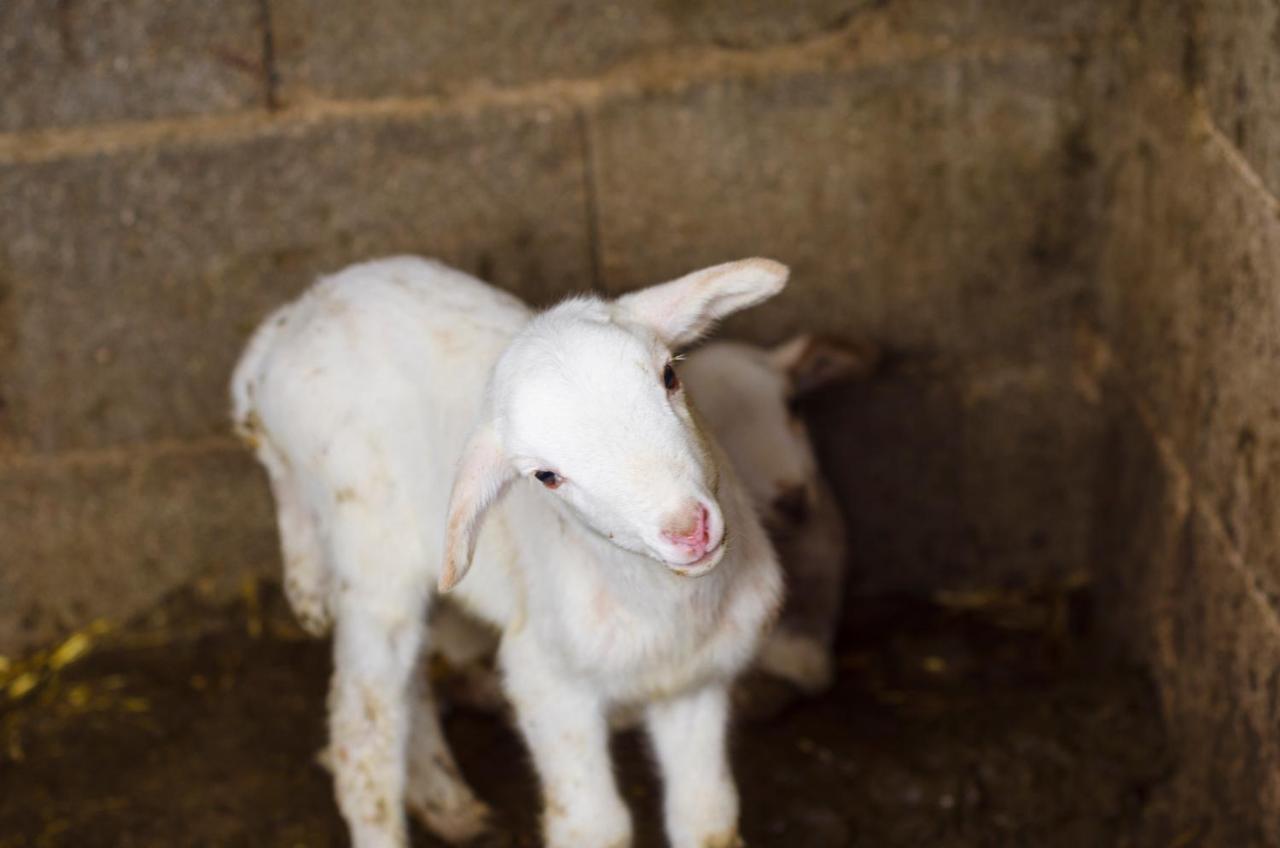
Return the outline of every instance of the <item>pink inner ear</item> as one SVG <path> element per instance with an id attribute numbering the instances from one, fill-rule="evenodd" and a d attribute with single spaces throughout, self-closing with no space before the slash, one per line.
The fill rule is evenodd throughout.
<path id="1" fill-rule="evenodd" d="M 672 281 L 635 292 L 618 299 L 617 304 L 635 320 L 652 328 L 670 347 L 679 347 L 691 343 L 711 329 L 716 322 L 733 313 L 759 303 L 778 293 L 785 285 L 789 272 L 786 266 L 769 259 L 753 258 L 726 263 L 697 271 Z"/>
<path id="2" fill-rule="evenodd" d="M 501 495 L 514 476 L 495 433 L 488 426 L 481 426 L 470 438 L 460 460 L 450 500 L 443 561 L 438 587 L 441 592 L 448 591 L 464 578 L 470 567 L 477 537 L 486 512 Z"/>

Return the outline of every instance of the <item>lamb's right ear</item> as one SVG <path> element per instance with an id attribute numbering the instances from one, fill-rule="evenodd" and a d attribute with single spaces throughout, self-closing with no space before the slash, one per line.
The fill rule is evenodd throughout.
<path id="1" fill-rule="evenodd" d="M 666 283 L 649 287 L 621 297 L 616 303 L 632 319 L 652 328 L 669 347 L 678 348 L 691 343 L 710 330 L 716 322 L 733 313 L 764 301 L 783 290 L 789 275 L 789 268 L 771 259 L 751 258 L 705 268 Z"/>
<path id="2" fill-rule="evenodd" d="M 493 505 L 516 476 L 491 425 L 481 424 L 469 438 L 459 462 L 449 502 L 442 566 L 438 582 L 438 591 L 447 592 L 459 583 L 470 568 L 479 531 L 488 508 Z"/>

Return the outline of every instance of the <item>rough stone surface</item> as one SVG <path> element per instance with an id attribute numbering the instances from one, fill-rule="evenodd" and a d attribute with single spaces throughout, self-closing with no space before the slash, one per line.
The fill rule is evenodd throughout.
<path id="1" fill-rule="evenodd" d="M 1175 577 L 1167 603 L 1173 614 L 1171 657 L 1179 672 L 1165 681 L 1165 698 L 1171 731 L 1180 738 L 1186 765 L 1178 775 L 1176 789 L 1190 811 L 1199 812 L 1208 821 L 1206 844 L 1272 846 L 1280 844 L 1280 781 L 1274 765 L 1280 756 L 1280 737 L 1275 730 L 1280 718 L 1280 624 L 1273 602 L 1260 596 L 1247 566 L 1238 567 L 1240 554 L 1199 515 L 1189 528 L 1174 565 Z"/>
<path id="2" fill-rule="evenodd" d="M 808 0 L 799 6 L 638 3 L 415 4 L 380 0 L 372 8 L 272 0 L 270 29 L 285 113 L 277 120 L 239 116 L 225 127 L 155 135 L 151 144 L 121 135 L 99 153 L 83 138 L 71 151 L 12 158 L 0 168 L 0 453 L 19 457 L 181 445 L 226 433 L 226 373 L 258 318 L 321 273 L 372 255 L 411 251 L 439 255 L 539 303 L 595 286 L 614 293 L 734 256 L 764 252 L 792 263 L 796 280 L 785 298 L 729 326 L 732 333 L 769 341 L 803 330 L 884 341 L 898 364 L 883 380 L 817 405 L 815 423 L 855 527 L 863 592 L 917 590 L 945 583 L 1036 582 L 1078 567 L 1090 513 L 1079 493 L 1092 490 L 1093 465 L 1072 460 L 1091 446 L 1097 409 L 1075 386 L 1077 327 L 1090 306 L 1079 246 L 1086 228 L 1088 150 L 1080 142 L 1078 37 L 1099 27 L 1085 4 Z M 88 6 L 7 8 L 36 39 L 6 44 L 18 72 L 76 93 L 97 90 L 60 73 L 100 76 L 139 101 L 102 94 L 94 108 L 39 90 L 17 128 L 255 108 L 267 90 L 259 3 L 232 5 L 216 25 L 165 36 L 173 10 L 137 3 L 107 17 L 92 50 L 75 46 Z M 437 95 L 604 75 L 629 63 L 654 85 L 607 87 L 583 101 L 537 93 L 538 105 L 493 96 L 292 111 L 306 100 Z M 61 572 L 53 547 L 14 573 Z M 221 72 L 246 85 L 241 101 L 194 97 L 224 91 Z M 54 498 L 62 484 L 43 478 L 22 483 L 31 498 Z M 751 72 L 698 64 L 705 57 L 751 57 Z M 217 39 L 240 33 L 230 52 L 189 39 Z M 178 86 L 187 100 L 169 101 L 152 83 Z M 127 507 L 139 522 L 153 507 L 144 498 Z M 244 493 L 261 499 L 261 482 L 243 478 Z M 791 57 L 772 71 L 770 49 Z M 173 71 L 171 54 L 197 59 Z M 180 527 L 157 512 L 149 521 Z"/>
<path id="3" fill-rule="evenodd" d="M 0 167 L 0 340 L 1 447 L 11 455 L 59 456 L 161 443 L 172 448 L 225 433 L 225 381 L 236 354 L 260 315 L 325 271 L 368 256 L 408 250 L 439 255 L 540 303 L 596 284 L 615 292 L 736 255 L 770 252 L 794 264 L 797 282 L 787 297 L 732 329 L 768 340 L 803 329 L 884 340 L 906 365 L 872 387 L 865 406 L 840 395 L 817 417 L 822 441 L 854 519 L 863 591 L 915 589 L 946 583 L 1040 581 L 1077 565 L 1086 513 L 1072 492 L 1088 491 L 1091 466 L 1068 459 L 1088 445 L 1091 407 L 1070 385 L 1073 336 L 1085 283 L 1074 269 L 1079 151 L 1073 147 L 1075 69 L 1067 57 L 1041 44 L 1007 45 L 998 40 L 1031 25 L 1037 36 L 1057 36 L 1071 17 L 1025 7 L 1002 18 L 990 51 L 951 55 L 945 39 L 977 39 L 981 14 L 967 5 L 933 17 L 917 2 L 878 9 L 866 37 L 910 31 L 939 36 L 940 54 L 918 64 L 882 60 L 836 75 L 813 70 L 623 93 L 578 116 L 566 106 L 522 107 L 498 100 L 482 108 L 409 105 L 237 125 L 236 132 L 128 144 L 100 155 L 46 155 Z M 596 71 L 660 47 L 744 50 L 821 35 L 861 5 L 813 3 L 798 15 L 765 5 L 732 15 L 711 7 L 634 7 L 626 13 L 680 19 L 666 28 L 612 27 L 623 46 L 596 39 L 587 58 L 528 39 L 502 62 L 452 66 L 448 57 L 465 39 L 443 39 L 425 89 L 388 54 L 377 60 L 396 80 L 342 74 L 356 88 L 316 90 L 337 97 L 433 92 L 476 79 L 508 83 Z M 38 597 L 38 574 L 64 575 L 67 548 L 90 538 L 98 525 L 86 519 L 84 531 L 30 550 L 11 573 L 16 604 Z M 293 30 L 302 20 L 350 62 L 374 61 L 339 42 L 349 36 L 302 5 L 272 3 L 287 91 Z M 100 483 L 2 473 L 32 503 L 49 503 Z M 121 507 L 129 522 L 179 536 L 192 529 L 145 494 Z M 405 5 L 392 15 L 347 15 L 347 24 L 418 31 L 404 15 L 444 13 Z M 166 587 L 206 562 L 195 548 L 178 546 Z M 260 480 L 247 474 L 225 484 L 259 505 L 265 500 Z M 448 12 L 480 27 L 496 10 L 472 3 Z M 608 9 L 568 11 L 572 26 L 604 26 Z M 532 3 L 502 25 L 528 24 L 548 9 Z M 44 621 L 73 624 L 74 609 L 54 603 Z M 126 580 L 110 603 L 151 597 Z"/>
<path id="4" fill-rule="evenodd" d="M 1280 194 L 1280 3 L 1275 0 L 1211 0 L 1202 3 L 1202 29 L 1200 49 L 1206 97 L 1217 125 L 1235 144 L 1273 193 Z"/>
<path id="5" fill-rule="evenodd" d="M 1051 0 L 957 0 L 940 4 L 929 0 L 889 0 L 878 5 L 897 25 L 926 34 L 945 36 L 950 39 L 995 41 L 1000 39 L 1043 40 L 1068 39 L 1084 36 L 1096 31 L 1111 11 L 1092 3 L 1055 2 Z"/>
<path id="6" fill-rule="evenodd" d="M 1204 498 L 1249 563 L 1280 598 L 1280 534 L 1273 519 L 1280 507 L 1280 398 L 1261 388 L 1275 384 L 1280 371 L 1280 298 L 1273 283 L 1280 271 L 1280 204 L 1252 179 L 1227 139 L 1201 124 L 1189 131 L 1185 116 L 1152 110 L 1116 163 L 1114 228 L 1103 257 L 1104 319 L 1115 339 L 1117 357 L 1123 362 L 1128 388 L 1158 423 L 1158 432 L 1185 465 L 1198 495 Z"/>
<path id="7" fill-rule="evenodd" d="M 855 593 L 1052 582 L 1090 566 L 1111 640 L 1149 663 L 1184 766 L 1165 788 L 1187 829 L 1208 844 L 1272 845 L 1279 830 L 1280 666 L 1280 403 L 1261 387 L 1280 384 L 1280 327 L 1276 3 L 1257 0 L 1097 3 L 808 0 L 802 3 L 461 3 L 271 1 L 282 115 L 253 115 L 268 95 L 260 4 L 243 1 L 210 8 L 134 1 L 103 8 L 85 3 L 0 6 L 0 131 L 52 129 L 77 142 L 0 163 L 0 651 L 23 650 L 100 615 L 121 617 L 195 575 L 269 568 L 276 555 L 267 490 L 249 458 L 223 443 L 227 371 L 256 320 L 319 273 L 371 255 L 408 251 L 437 254 L 540 303 L 593 286 L 613 294 L 735 256 L 771 254 L 793 265 L 793 286 L 776 303 L 729 323 L 728 333 L 769 342 L 803 330 L 884 343 L 890 364 L 874 381 L 813 399 L 809 420 L 850 519 Z M 85 125 L 236 112 L 234 120 L 166 122 L 147 145 L 117 128 L 100 150 Z"/>
<path id="8" fill-rule="evenodd" d="M 103 122 L 215 113 L 264 106 L 266 101 L 266 76 L 262 66 L 263 42 L 259 3 L 254 0 L 230 0 L 214 3 L 192 0 L 6 0 L 0 10 L 0 131 L 69 127 Z"/>
<path id="9" fill-rule="evenodd" d="M 827 466 L 850 514 L 862 590 L 918 590 L 937 584 L 1025 582 L 1079 567 L 1089 519 L 1092 464 L 1078 459 L 1088 455 L 1096 411 L 1071 385 L 1076 325 L 1088 309 L 1087 279 L 1076 274 L 1081 151 L 1072 146 L 1074 71 L 1063 58 L 1035 52 L 1002 59 L 866 67 L 847 74 L 805 74 L 780 80 L 718 83 L 606 107 L 590 119 L 603 288 L 616 293 L 728 257 L 766 254 L 788 262 L 794 275 L 787 291 L 767 306 L 730 320 L 728 332 L 773 342 L 802 329 L 841 337 L 877 339 L 895 353 L 905 370 L 834 402 L 817 426 Z"/>
<path id="10" fill-rule="evenodd" d="M 1275 730 L 1280 711 L 1280 618 L 1241 553 L 1233 547 L 1205 504 L 1187 500 L 1181 469 L 1161 456 L 1135 411 L 1131 419 L 1116 422 L 1108 455 L 1112 472 L 1110 489 L 1099 501 L 1115 513 L 1099 543 L 1103 597 L 1108 599 L 1102 617 L 1120 652 L 1141 655 L 1154 674 L 1165 720 L 1180 749 L 1179 766 L 1159 788 L 1157 805 L 1167 811 L 1174 835 L 1195 834 L 1202 844 L 1274 846 L 1280 833 L 1280 784 L 1273 769 L 1280 747 Z"/>
<path id="11" fill-rule="evenodd" d="M 284 100 L 296 102 L 314 98 L 348 98 L 439 94 L 470 86 L 511 85 L 600 74 L 628 62 L 655 61 L 701 49 L 736 51 L 796 44 L 839 30 L 856 19 L 869 18 L 927 37 L 970 41 L 1004 38 L 1060 40 L 1095 28 L 1098 19 L 1087 3 L 1023 2 L 933 2 L 929 0 L 804 0 L 787 4 L 758 0 L 732 4 L 662 0 L 611 2 L 534 0 L 517 4 L 477 3 L 460 0 L 431 4 L 389 0 L 363 3 L 316 0 L 274 0 L 272 8 Z"/>
<path id="12" fill-rule="evenodd" d="M 17 0 L 0 7 L 0 133 L 46 130 L 28 151 L 6 146 L 0 172 L 0 652 L 21 651 L 100 615 L 121 617 L 196 575 L 268 568 L 276 556 L 267 489 L 248 457 L 222 442 L 229 366 L 258 318 L 320 273 L 374 254 L 434 253 L 539 303 L 592 286 L 613 294 L 735 256 L 772 254 L 793 266 L 793 286 L 776 303 L 729 323 L 728 333 L 769 342 L 803 330 L 884 343 L 890 364 L 875 381 L 815 398 L 807 412 L 850 521 L 855 593 L 1053 582 L 1085 566 L 1095 574 L 1105 632 L 1151 667 L 1183 766 L 1163 789 L 1193 842 L 1270 846 L 1280 833 L 1280 529 L 1280 403 L 1266 387 L 1280 385 L 1280 7 L 1275 0 L 1085 2 L 805 0 L 801 3 L 551 2 L 241 0 L 220 4 Z M 262 111 L 278 73 L 280 116 Z"/>
<path id="13" fill-rule="evenodd" d="M 730 325 L 744 334 L 777 337 L 800 327 L 835 333 L 862 331 L 900 348 L 1000 352 L 1011 346 L 1028 347 L 1043 335 L 1042 322 L 1069 307 L 1082 282 L 1054 273 L 1071 259 L 1073 233 L 1061 231 L 1071 212 L 1056 208 L 1072 200 L 1069 152 L 1071 70 L 1065 61 L 1043 55 L 989 62 L 946 61 L 864 68 L 844 75 L 808 74 L 776 80 L 712 84 L 681 93 L 607 105 L 590 123 L 598 198 L 603 286 L 617 292 L 729 256 L 760 254 L 779 257 L 793 268 L 793 283 L 768 309 L 746 314 Z"/>
<path id="14" fill-rule="evenodd" d="M 248 454 L 229 444 L 168 454 L 123 455 L 113 461 L 50 463 L 33 462 L 0 466 L 0 539 L 4 539 L 0 572 L 0 654 L 18 654 L 100 616 L 117 621 L 143 608 L 202 572 L 224 580 L 270 567 L 277 559 L 275 530 L 266 486 Z"/>
<path id="15" fill-rule="evenodd" d="M 161 147 L 126 153 L 1 167 L 0 267 L 3 313 L 17 340 L 7 367 L 0 363 L 6 409 L 0 433 L 15 449 L 45 452 L 227 433 L 227 376 L 251 330 L 266 312 L 325 272 L 374 256 L 412 251 L 439 256 L 537 301 L 590 286 L 579 135 L 570 117 L 515 110 L 484 115 L 321 122 L 294 132 L 265 132 L 240 143 Z"/>
<path id="16" fill-rule="evenodd" d="M 733 5 L 655 0 L 638 2 L 534 0 L 513 4 L 453 0 L 419 4 L 402 0 L 274 0 L 272 7 L 284 100 L 292 102 L 318 97 L 351 98 L 436 94 L 475 84 L 506 85 L 600 73 L 621 62 L 701 45 L 748 48 L 803 38 L 844 22 L 848 17 L 871 5 L 870 0 L 814 0 L 785 4 L 759 0 Z"/>
<path id="17" fill-rule="evenodd" d="M 1273 764 L 1280 753 L 1280 675 L 1280 538 L 1274 517 L 1280 504 L 1280 403 L 1270 390 L 1280 378 L 1280 303 L 1274 287 L 1280 244 L 1280 203 L 1269 186 L 1268 164 L 1247 127 L 1266 125 L 1259 113 L 1248 112 L 1241 135 L 1225 120 L 1223 92 L 1272 89 L 1273 66 L 1262 60 L 1259 33 L 1270 31 L 1260 7 L 1197 3 L 1183 20 L 1200 22 L 1183 34 L 1193 48 L 1183 74 L 1172 72 L 1167 57 L 1150 56 L 1149 72 L 1135 80 L 1099 133 L 1109 138 L 1103 160 L 1107 209 L 1098 254 L 1100 320 L 1113 349 L 1111 397 L 1095 548 L 1103 580 L 1107 627 L 1152 667 L 1173 738 L 1181 740 L 1182 766 L 1166 790 L 1186 832 L 1203 844 L 1280 845 L 1280 789 Z"/>
<path id="18" fill-rule="evenodd" d="M 1084 639 L 1065 637 L 1053 626 L 1049 600 L 1024 600 L 1017 608 L 1023 626 L 1010 629 L 1008 608 L 959 613 L 920 602 L 879 599 L 848 610 L 849 637 L 838 648 L 843 670 L 833 689 L 766 721 L 736 720 L 732 771 L 742 794 L 741 836 L 754 848 L 1034 846 L 1038 848 L 1170 848 L 1178 837 L 1148 826 L 1144 809 L 1170 758 L 1153 694 L 1139 670 L 1095 661 Z M 332 665 L 329 645 L 303 637 L 277 588 L 265 584 L 249 604 L 211 604 L 195 592 L 177 593 L 129 627 L 94 640 L 92 652 L 0 712 L 0 748 L 22 760 L 0 771 L 0 831 L 9 845 L 66 848 L 111 845 L 339 846 L 349 841 L 327 772 L 310 764 L 326 737 L 324 702 Z M 465 779 L 494 811 L 496 833 L 482 845 L 535 845 L 542 800 L 527 750 L 509 722 L 450 701 L 462 681 L 439 665 L 434 680 L 446 708 L 445 731 Z M 611 746 L 620 790 L 635 820 L 634 848 L 663 848 L 663 837 L 660 788 L 645 735 L 628 732 Z M 418 830 L 410 840 L 417 848 L 445 848 L 446 843 Z"/>

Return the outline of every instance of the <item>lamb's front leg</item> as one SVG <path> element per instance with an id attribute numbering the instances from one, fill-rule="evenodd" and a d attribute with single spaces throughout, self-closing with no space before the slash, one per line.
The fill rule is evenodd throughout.
<path id="1" fill-rule="evenodd" d="M 663 778 L 665 823 L 672 848 L 728 848 L 742 844 L 738 834 L 738 798 L 728 759 L 727 734 L 729 699 L 725 686 L 712 685 L 681 696 L 653 703 L 647 709 L 646 720 Z"/>
<path id="2" fill-rule="evenodd" d="M 531 647 L 517 643 L 503 645 L 502 657 L 506 686 L 522 733 L 538 771 L 544 795 L 544 842 L 548 848 L 624 848 L 631 844 L 631 818 L 617 790 L 609 750 L 609 731 L 603 701 L 587 687 L 561 674 Z"/>

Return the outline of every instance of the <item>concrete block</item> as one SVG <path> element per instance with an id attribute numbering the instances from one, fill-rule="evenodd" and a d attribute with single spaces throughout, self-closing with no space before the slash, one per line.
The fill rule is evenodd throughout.
<path id="1" fill-rule="evenodd" d="M 622 62 L 700 46 L 745 48 L 798 40 L 838 25 L 872 5 L 868 0 L 808 0 L 783 5 L 762 0 L 731 4 L 645 0 L 641 2 L 532 0 L 514 4 L 470 2 L 466 0 L 420 3 L 401 0 L 272 0 L 272 12 L 284 100 L 292 103 L 319 98 L 346 99 L 437 94 L 475 85 L 508 85 L 599 74 Z"/>
<path id="2" fill-rule="evenodd" d="M 1161 681 L 1171 738 L 1178 740 L 1182 753 L 1174 790 L 1188 815 L 1204 817 L 1208 830 L 1202 834 L 1206 844 L 1274 846 L 1280 843 L 1280 779 L 1273 765 L 1280 756 L 1280 738 L 1275 731 L 1280 715 L 1280 623 L 1275 599 L 1259 593 L 1250 575 L 1229 563 L 1240 556 L 1198 516 L 1190 525 L 1178 559 L 1168 565 L 1174 573 L 1160 622 L 1167 626 L 1171 659 L 1178 670 Z"/>
<path id="3" fill-rule="evenodd" d="M 4 539 L 3 566 L 0 570 L 0 654 L 20 654 L 101 616 L 117 622 L 151 605 L 166 593 L 205 573 L 234 583 L 234 575 L 274 570 L 279 554 L 266 480 L 246 452 L 229 443 L 206 448 L 154 454 L 125 454 L 108 461 L 28 462 L 0 466 L 0 538 Z"/>
<path id="4" fill-rule="evenodd" d="M 893 0 L 883 5 L 884 13 L 897 27 L 928 35 L 938 35 L 957 40 L 985 39 L 1066 40 L 1095 32 L 1103 23 L 1109 10 L 1098 8 L 1096 4 L 1053 2 L 1049 0 L 953 0 L 949 2 L 934 0 Z"/>
<path id="5" fill-rule="evenodd" d="M 1160 698 L 1169 736 L 1179 747 L 1179 767 L 1161 793 L 1163 807 L 1172 812 L 1174 833 L 1196 832 L 1207 845 L 1273 845 L 1280 830 L 1280 785 L 1272 767 L 1280 747 L 1274 728 L 1280 716 L 1280 620 L 1276 598 L 1267 594 L 1252 566 L 1231 543 L 1198 494 L 1191 491 L 1184 467 L 1162 455 L 1148 425 L 1118 409 L 1104 455 L 1109 471 L 1099 497 L 1100 523 L 1096 543 L 1102 627 L 1109 645 L 1148 667 Z"/>
<path id="6" fill-rule="evenodd" d="M 476 3 L 457 0 L 427 4 L 385 0 L 372 3 L 276 0 L 271 4 L 285 100 L 295 102 L 318 98 L 352 98 L 438 94 L 473 86 L 509 85 L 598 75 L 626 62 L 653 64 L 697 50 L 738 51 L 796 44 L 839 30 L 856 20 L 874 21 L 871 38 L 886 39 L 886 29 L 909 31 L 918 36 L 970 41 L 995 38 L 1061 40 L 1093 29 L 1099 21 L 1086 4 L 917 0 L 886 4 L 863 0 L 805 0 L 784 4 L 759 0 L 731 4 L 661 0 L 610 2 L 531 0 L 517 4 Z"/>
<path id="7" fill-rule="evenodd" d="M 0 7 L 0 131 L 72 127 L 108 122 L 208 114 L 263 107 L 266 101 L 266 74 L 262 66 L 263 44 L 259 2 L 249 0 L 210 3 L 199 0 L 77 0 L 63 3 L 46 0 L 11 0 Z"/>
<path id="8" fill-rule="evenodd" d="M 1203 219 L 1189 248 L 1197 255 L 1203 347 L 1195 375 L 1201 397 L 1193 454 L 1197 459 L 1197 481 L 1214 513 L 1220 517 L 1231 544 L 1238 548 L 1267 590 L 1280 598 L 1280 530 L 1275 519 L 1280 512 L 1280 395 L 1273 388 L 1280 384 L 1280 295 L 1273 284 L 1280 273 L 1280 226 L 1273 204 L 1261 196 L 1256 186 L 1232 171 L 1220 145 L 1207 160 L 1211 165 L 1204 177 L 1204 194 L 1185 198 L 1188 206 L 1196 202 Z"/>
<path id="9" fill-rule="evenodd" d="M 415 114 L 267 125 L 248 135 L 0 167 L 0 192 L 6 211 L 0 218 L 0 316 L 17 339 L 0 373 L 6 408 L 0 429 L 12 450 L 50 452 L 226 433 L 228 373 L 253 327 L 268 310 L 306 287 L 317 275 L 377 255 L 412 252 L 439 256 L 538 302 L 590 287 L 579 134 L 568 115 L 518 110 L 434 117 Z"/>
<path id="10" fill-rule="evenodd" d="M 1124 110 L 1102 168 L 1108 173 L 1108 211 L 1102 223 L 1098 262 L 1098 299 L 1100 320 L 1126 382 L 1125 391 L 1134 394 L 1160 421 L 1163 432 L 1184 459 L 1194 463 L 1203 385 L 1199 382 L 1199 362 L 1204 350 L 1201 290 L 1208 266 L 1197 250 L 1198 230 L 1204 223 L 1201 204 L 1207 202 L 1206 148 L 1192 146 L 1186 134 L 1186 101 L 1152 96 L 1144 109 Z"/>
<path id="11" fill-rule="evenodd" d="M 714 83 L 667 95 L 607 104 L 589 120 L 599 208 L 603 284 L 616 292 L 734 256 L 771 255 L 792 266 L 792 283 L 780 298 L 729 323 L 739 334 L 774 339 L 801 328 L 840 335 L 873 336 L 897 348 L 945 352 L 980 351 L 996 356 L 1032 345 L 1045 326 L 1070 321 L 1070 305 L 1086 283 L 1059 271 L 1072 263 L 1074 202 L 1068 147 L 1070 69 L 1062 56 L 1021 54 L 1000 59 L 875 65 L 840 74 L 800 74 L 761 80 Z"/>
<path id="12" fill-rule="evenodd" d="M 1248 162 L 1273 194 L 1280 195 L 1280 2 L 1276 0 L 1215 0 L 1203 4 L 1201 31 L 1198 44 L 1205 96 L 1216 125 L 1241 151 Z"/>
<path id="13" fill-rule="evenodd" d="M 1168 790 L 1182 831 L 1213 845 L 1276 845 L 1280 827 L 1280 785 L 1273 768 L 1280 746 L 1275 730 L 1280 706 L 1280 534 L 1274 530 L 1280 465 L 1280 406 L 1270 390 L 1280 374 L 1280 304 L 1274 291 L 1278 239 L 1274 198 L 1229 136 L 1204 124 L 1199 105 L 1165 72 L 1137 81 L 1110 132 L 1114 140 L 1104 165 L 1109 213 L 1101 239 L 1099 300 L 1101 321 L 1114 347 L 1115 396 L 1100 492 L 1096 557 L 1116 644 L 1134 644 L 1151 668 L 1181 762 Z M 1241 17 L 1232 25 L 1239 37 L 1252 40 L 1257 18 Z M 1197 72 L 1213 87 L 1217 59 L 1206 53 Z M 1241 4 L 1203 4 L 1205 15 L 1222 15 Z"/>
<path id="14" fill-rule="evenodd" d="M 1186 133 L 1185 115 L 1144 114 L 1139 130 L 1114 167 L 1112 223 L 1103 256 L 1102 308 L 1127 384 L 1195 481 L 1196 490 L 1222 520 L 1229 537 L 1272 591 L 1280 593 L 1280 534 L 1273 519 L 1280 507 L 1275 481 L 1280 470 L 1280 399 L 1267 389 L 1280 375 L 1280 299 L 1271 283 L 1280 271 L 1280 230 L 1270 198 L 1246 172 L 1224 138 L 1206 132 Z"/>

